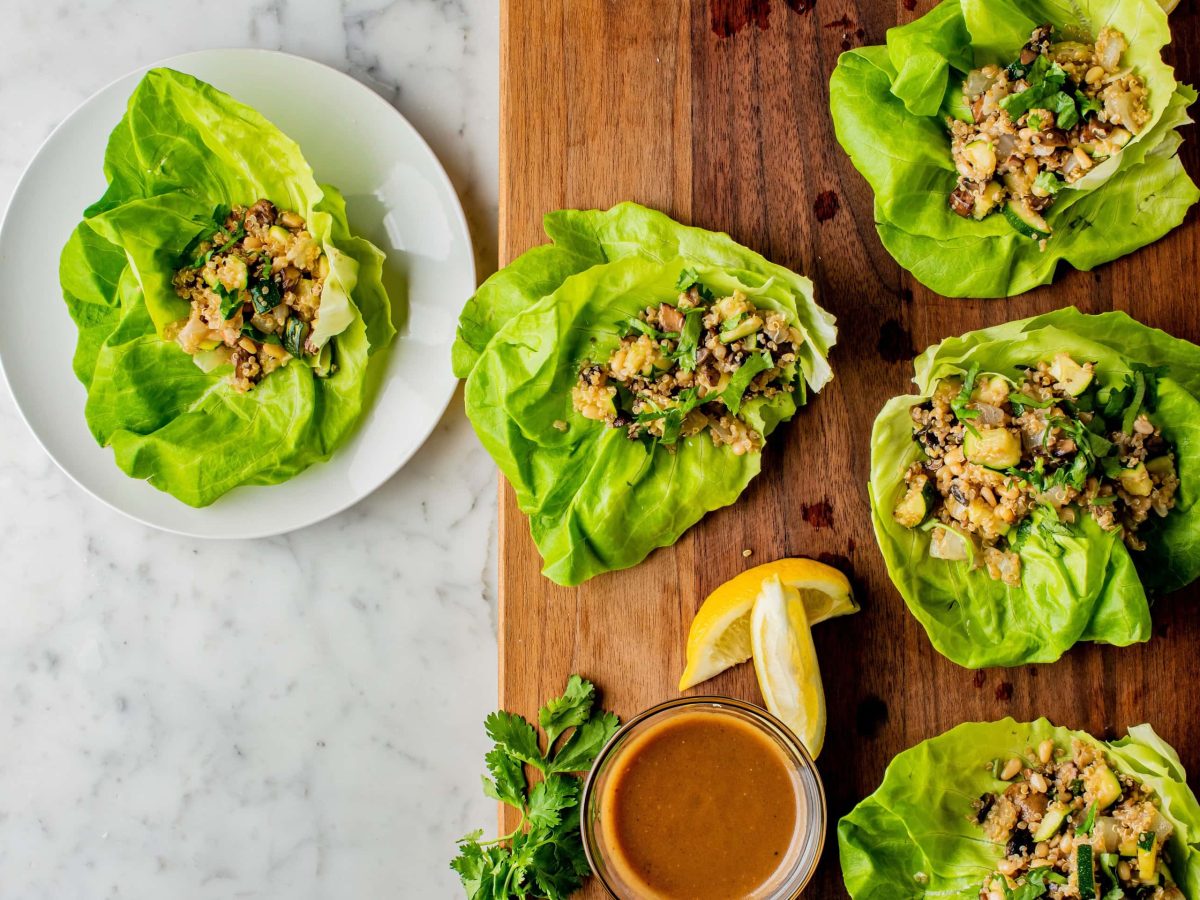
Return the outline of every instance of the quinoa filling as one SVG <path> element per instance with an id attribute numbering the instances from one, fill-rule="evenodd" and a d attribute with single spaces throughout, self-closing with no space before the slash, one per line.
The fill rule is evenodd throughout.
<path id="1" fill-rule="evenodd" d="M 764 437 L 745 420 L 746 405 L 752 401 L 795 391 L 796 350 L 804 338 L 802 332 L 778 311 L 756 307 L 740 290 L 718 299 L 687 270 L 681 275 L 677 300 L 649 306 L 628 321 L 620 345 L 604 363 L 589 361 L 582 367 L 572 393 L 574 409 L 583 416 L 625 430 L 629 439 L 649 439 L 672 447 L 681 439 L 707 431 L 716 446 L 728 445 L 736 455 L 760 451 Z"/>
<path id="2" fill-rule="evenodd" d="M 297 212 L 279 211 L 269 200 L 261 199 L 248 208 L 234 207 L 213 234 L 199 243 L 193 259 L 176 271 L 173 282 L 177 295 L 191 303 L 190 317 L 174 324 L 167 334 L 208 369 L 229 363 L 234 367 L 228 382 L 239 392 L 246 392 L 271 372 L 295 359 L 323 352 L 311 342 L 311 330 L 319 315 L 322 291 L 329 272 L 329 260 Z M 333 368 L 328 364 L 319 368 L 327 375 Z"/>
<path id="3" fill-rule="evenodd" d="M 990 576 L 1016 587 L 1021 581 L 1020 548 L 1035 528 L 1044 535 L 1068 534 L 1080 515 L 1090 515 L 1104 530 L 1119 530 L 1125 543 L 1132 551 L 1146 548 L 1138 531 L 1152 516 L 1165 517 L 1174 506 L 1179 482 L 1173 449 L 1152 417 L 1157 401 L 1157 380 L 1165 371 L 1136 365 L 1121 385 L 1099 386 L 1092 362 L 1078 363 L 1065 353 L 1026 369 L 1018 381 L 972 368 L 964 378 L 947 378 L 938 383 L 931 399 L 911 408 L 914 436 L 925 455 L 905 472 L 906 491 L 892 513 L 899 525 L 931 531 L 930 556 L 947 560 L 970 560 L 974 567 L 985 566 Z"/>
<path id="4" fill-rule="evenodd" d="M 1186 900 L 1171 876 L 1169 840 L 1174 826 L 1161 814 L 1153 791 L 1128 775 L 1115 771 L 1101 750 L 1076 738 L 1068 754 L 1048 738 L 1036 748 L 1028 748 L 1025 759 L 996 760 L 992 765 L 996 778 L 1010 783 L 1002 792 L 985 794 L 974 803 L 973 820 L 980 825 L 989 840 L 1004 845 L 1006 851 L 995 872 L 984 880 L 979 893 L 980 900 L 1006 900 L 1043 897 L 1091 900 Z"/>
<path id="5" fill-rule="evenodd" d="M 1117 154 L 1148 125 L 1151 115 L 1146 106 L 1147 92 L 1144 80 L 1121 62 L 1129 42 L 1118 29 L 1102 27 L 1094 43 L 1058 39 L 1052 25 L 1037 28 L 1017 59 L 1006 67 L 992 65 L 970 72 L 962 87 L 971 121 L 949 118 L 952 157 L 958 173 L 957 186 L 948 201 L 956 214 L 980 220 L 999 210 L 1017 231 L 1044 244 L 1051 231 L 1043 216 L 1061 190 L 1076 183 L 1099 163 Z"/>

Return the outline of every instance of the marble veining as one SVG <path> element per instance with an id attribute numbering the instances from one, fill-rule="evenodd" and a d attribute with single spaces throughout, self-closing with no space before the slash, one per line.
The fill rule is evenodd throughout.
<path id="1" fill-rule="evenodd" d="M 0 894 L 7 898 L 433 898 L 459 893 L 447 866 L 456 836 L 495 819 L 477 781 L 486 747 L 480 724 L 495 702 L 495 473 L 462 414 L 461 391 L 424 449 L 377 493 L 326 523 L 278 539 L 228 543 L 191 540 L 146 529 L 92 500 L 58 471 L 20 421 L 8 391 L 0 390 L 0 729 Z M 24 166 L 51 129 L 88 95 L 130 69 L 177 53 L 210 47 L 251 46 L 284 50 L 326 62 L 371 86 L 405 114 L 438 153 L 464 201 L 483 274 L 493 270 L 496 253 L 498 6 L 493 0 L 275 0 L 222 7 L 174 0 L 4 0 L 0 30 L 0 206 L 5 206 Z"/>

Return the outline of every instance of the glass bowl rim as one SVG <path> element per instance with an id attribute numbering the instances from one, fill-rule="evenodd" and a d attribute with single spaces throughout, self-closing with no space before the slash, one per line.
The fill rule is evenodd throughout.
<path id="1" fill-rule="evenodd" d="M 586 777 L 580 797 L 580 832 L 586 858 L 593 875 L 610 897 L 619 897 L 597 863 L 589 827 L 588 814 L 593 798 L 597 776 L 619 742 L 637 727 L 668 712 L 687 707 L 725 708 L 743 714 L 758 727 L 777 739 L 800 760 L 801 765 L 793 766 L 793 770 L 811 775 L 811 782 L 800 779 L 801 792 L 811 804 L 810 821 L 815 817 L 820 826 L 810 852 L 798 857 L 796 867 L 806 858 L 810 859 L 802 884 L 784 883 L 781 888 L 790 889 L 789 898 L 796 898 L 810 881 L 823 854 L 828 824 L 828 812 L 823 783 L 813 758 L 803 743 L 787 725 L 767 710 L 749 701 L 714 694 L 672 698 L 648 707 L 623 723 L 599 751 Z"/>

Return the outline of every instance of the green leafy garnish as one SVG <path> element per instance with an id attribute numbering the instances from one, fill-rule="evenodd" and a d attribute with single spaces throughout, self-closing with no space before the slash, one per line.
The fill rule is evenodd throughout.
<path id="1" fill-rule="evenodd" d="M 1077 90 L 1075 94 L 1075 98 L 1079 107 L 1079 116 L 1084 119 L 1089 115 L 1097 115 L 1102 109 L 1102 105 L 1097 99 L 1089 97 L 1082 92 Z"/>
<path id="2" fill-rule="evenodd" d="M 686 310 L 679 310 L 685 316 L 684 325 L 681 331 L 678 346 L 674 356 L 680 368 L 685 371 L 693 371 L 696 366 L 696 357 L 699 346 L 699 337 L 702 329 L 703 307 L 694 307 Z"/>
<path id="3" fill-rule="evenodd" d="M 1044 896 L 1050 890 L 1047 881 L 1057 884 L 1066 884 L 1069 879 L 1047 866 L 1032 869 L 1028 874 L 1024 883 L 1020 885 L 1015 889 L 1009 887 L 1006 878 L 1000 874 L 997 879 L 1003 889 L 1006 900 L 1035 900 Z"/>
<path id="4" fill-rule="evenodd" d="M 1045 55 L 1039 55 L 1024 77 L 1030 86 L 1024 91 L 1008 95 L 1000 101 L 1000 106 L 1007 111 L 1014 121 L 1035 108 L 1049 107 L 1047 102 L 1054 94 L 1058 93 L 1067 79 L 1067 72 L 1056 62 L 1052 62 Z"/>
<path id="5" fill-rule="evenodd" d="M 1148 851 L 1152 850 L 1157 838 L 1157 833 L 1153 831 L 1139 833 L 1137 844 L 1138 849 L 1144 851 Z"/>
<path id="6" fill-rule="evenodd" d="M 699 295 L 705 302 L 710 303 L 715 299 L 713 292 L 706 287 L 700 280 L 698 274 L 694 268 L 689 267 L 682 270 L 675 286 L 677 291 L 682 293 L 688 291 L 691 287 L 695 286 Z"/>
<path id="7" fill-rule="evenodd" d="M 1066 183 L 1054 173 L 1049 171 L 1041 171 L 1035 180 L 1034 187 L 1044 191 L 1050 196 L 1054 196 L 1066 186 Z"/>
<path id="8" fill-rule="evenodd" d="M 240 291 L 226 291 L 222 286 L 218 285 L 217 292 L 221 297 L 220 309 L 222 320 L 226 321 L 230 319 L 234 314 L 240 310 L 243 304 Z"/>
<path id="9" fill-rule="evenodd" d="M 1087 836 L 1091 835 L 1095 825 L 1097 810 L 1097 805 L 1093 802 L 1089 806 L 1083 821 L 1076 829 L 1076 834 Z"/>
<path id="10" fill-rule="evenodd" d="M 667 340 L 676 340 L 680 335 L 676 332 L 662 332 L 636 316 L 625 319 L 623 338 L 636 332 L 649 337 L 658 341 Z"/>
<path id="11" fill-rule="evenodd" d="M 739 369 L 734 373 L 725 389 L 720 395 L 725 404 L 735 416 L 740 412 L 743 395 L 757 375 L 773 367 L 773 362 L 769 353 L 751 355 L 747 358 Z"/>
<path id="12" fill-rule="evenodd" d="M 687 388 L 675 396 L 676 404 L 665 408 L 639 412 L 636 417 L 637 423 L 648 423 L 659 419 L 663 420 L 663 433 L 658 442 L 668 445 L 675 444 L 679 438 L 682 425 L 687 415 L 702 402 L 697 388 Z"/>
<path id="13" fill-rule="evenodd" d="M 976 382 L 980 369 L 978 363 L 972 363 L 968 370 L 961 389 L 959 393 L 951 403 L 951 407 L 958 419 L 962 420 L 977 418 L 980 414 L 978 410 L 969 407 Z"/>
<path id="14" fill-rule="evenodd" d="M 588 681 L 572 674 L 563 695 L 550 701 L 539 711 L 539 722 L 546 733 L 544 749 L 533 726 L 522 717 L 505 711 L 494 712 L 485 719 L 485 731 L 495 745 L 484 757 L 489 776 L 483 776 L 484 793 L 520 811 L 520 821 L 512 833 L 486 842 L 480 829 L 458 840 L 459 853 L 449 865 L 458 873 L 469 900 L 504 900 L 513 896 L 561 900 L 579 888 L 590 873 L 579 832 L 579 773 L 589 768 L 598 753 L 619 727 L 618 718 L 610 712 L 594 709 L 595 687 Z M 530 787 L 525 771 L 527 765 L 538 771 L 542 778 Z M 559 741 L 570 730 L 569 738 Z"/>

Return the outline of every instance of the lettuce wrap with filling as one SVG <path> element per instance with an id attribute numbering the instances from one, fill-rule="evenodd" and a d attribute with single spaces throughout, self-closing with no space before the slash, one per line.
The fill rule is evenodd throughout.
<path id="1" fill-rule="evenodd" d="M 66 304 L 80 333 L 72 366 L 87 390 L 86 419 L 97 442 L 112 448 L 119 468 L 192 506 L 206 506 L 237 485 L 279 483 L 332 454 L 348 438 L 366 403 L 368 363 L 394 336 L 390 306 L 382 281 L 383 253 L 367 241 L 350 234 L 343 197 L 333 187 L 318 184 L 299 147 L 263 116 L 202 81 L 167 68 L 149 71 L 130 97 L 126 114 L 110 136 L 103 165 L 109 187 L 70 236 L 60 259 L 60 278 Z M 192 247 L 212 233 L 231 206 L 248 206 L 262 197 L 299 214 L 329 260 L 330 269 L 311 339 L 324 350 L 320 357 L 295 358 L 246 393 L 237 393 L 226 382 L 229 364 L 206 371 L 166 335 L 173 324 L 188 316 L 189 304 L 176 294 L 171 280 Z"/>
<path id="2" fill-rule="evenodd" d="M 854 900 L 915 900 L 934 897 L 978 900 L 983 880 L 994 872 L 1005 853 L 1005 845 L 989 841 L 974 820 L 972 804 L 980 795 L 1004 789 L 1005 783 L 996 777 L 992 761 L 1027 757 L 1028 750 L 1051 738 L 1062 749 L 1076 739 L 1102 750 L 1110 764 L 1153 790 L 1160 812 L 1174 827 L 1168 842 L 1173 880 L 1188 898 L 1200 896 L 1200 806 L 1189 787 L 1178 754 L 1147 725 L 1132 726 L 1124 738 L 1106 744 L 1083 732 L 1056 727 L 1044 718 L 1027 724 L 1009 718 L 991 723 L 965 723 L 899 754 L 888 767 L 881 786 L 838 822 L 838 838 L 841 866 L 847 890 Z M 1020 896 L 1041 896 L 1030 890 Z"/>
<path id="3" fill-rule="evenodd" d="M 826 358 L 836 338 L 833 317 L 815 304 L 811 281 L 769 261 L 722 234 L 679 224 L 662 213 L 625 202 L 607 211 L 559 211 L 546 215 L 543 226 L 553 243 L 530 250 L 483 284 L 462 311 L 453 360 L 456 373 L 466 379 L 466 410 L 480 439 L 511 484 L 545 564 L 543 574 L 559 584 L 574 585 L 603 572 L 636 565 L 657 547 L 671 545 L 706 513 L 734 502 L 762 465 L 759 451 L 738 456 L 700 432 L 669 447 L 657 442 L 630 440 L 624 430 L 582 417 L 572 404 L 572 390 L 584 361 L 604 361 L 621 342 L 623 324 L 653 303 L 675 302 L 683 272 L 718 297 L 743 292 L 759 308 L 781 312 L 801 334 L 790 392 L 750 400 L 741 406 L 741 417 L 764 437 L 833 376 Z"/>
<path id="4" fill-rule="evenodd" d="M 1200 347 L 1148 327 L 1119 312 L 1088 316 L 1070 308 L 974 332 L 936 344 L 915 360 L 916 394 L 892 398 L 878 415 L 872 432 L 870 498 L 874 529 L 893 582 L 939 652 L 961 665 L 972 668 L 1055 661 L 1077 641 L 1089 640 L 1123 646 L 1151 638 L 1150 599 L 1192 582 L 1200 569 Z M 1173 448 L 1179 484 L 1174 507 L 1162 519 L 1155 515 L 1137 532 L 1146 549 L 1130 551 L 1118 530 L 1104 530 L 1089 515 L 1076 515 L 1074 523 L 1029 528 L 1019 548 L 1021 580 L 1015 587 L 995 579 L 972 561 L 951 561 L 930 557 L 931 530 L 901 526 L 892 513 L 904 491 L 904 472 L 925 453 L 913 434 L 912 407 L 928 399 L 941 379 L 959 377 L 972 368 L 1016 378 L 1020 371 L 1063 352 L 1094 363 L 1098 389 L 1121 385 L 1137 366 L 1157 369 L 1157 402 L 1152 416 Z"/>
<path id="5" fill-rule="evenodd" d="M 886 45 L 860 48 L 843 53 L 830 81 L 830 104 L 838 140 L 874 191 L 874 215 L 881 240 L 896 261 L 930 289 L 950 297 L 1001 297 L 1019 294 L 1052 280 L 1060 262 L 1086 271 L 1154 242 L 1181 223 L 1187 210 L 1200 195 L 1176 153 L 1182 140 L 1177 129 L 1191 121 L 1186 110 L 1197 99 L 1193 88 L 1177 83 L 1173 69 L 1162 61 L 1162 51 L 1171 38 L 1166 15 L 1155 0 L 944 0 L 924 17 L 888 31 Z M 1044 245 L 1017 232 L 1001 214 L 977 220 L 954 214 L 948 202 L 958 180 L 946 118 L 971 119 L 961 96 L 964 78 L 978 66 L 1010 64 L 1034 28 L 1048 23 L 1064 34 L 1086 34 L 1090 40 L 1106 25 L 1118 29 L 1130 43 L 1123 60 L 1147 84 L 1149 122 L 1121 152 L 1106 159 L 1060 193 L 1044 217 L 1053 232 Z"/>

